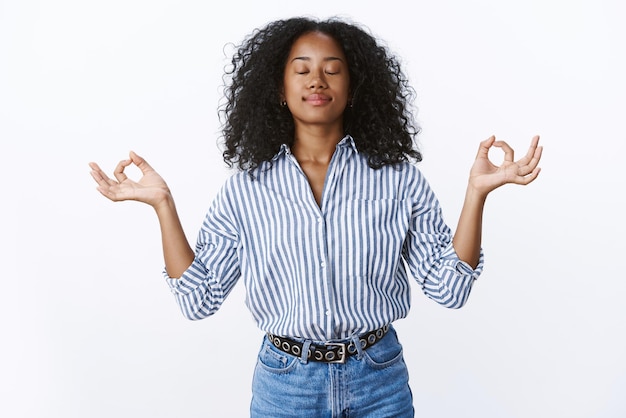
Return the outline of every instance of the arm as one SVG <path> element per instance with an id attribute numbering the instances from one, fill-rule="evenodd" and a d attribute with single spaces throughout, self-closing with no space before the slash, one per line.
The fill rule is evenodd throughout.
<path id="1" fill-rule="evenodd" d="M 414 278 L 420 285 L 424 294 L 437 303 L 445 307 L 455 309 L 461 308 L 467 301 L 474 282 L 481 275 L 483 264 L 482 253 L 479 248 L 479 253 L 477 265 L 472 267 L 467 263 L 460 259 L 453 246 L 453 232 L 444 221 L 441 207 L 434 193 L 424 177 L 417 171 L 417 175 L 411 186 L 411 214 L 409 226 L 403 249 L 403 256 Z"/>
<path id="2" fill-rule="evenodd" d="M 154 169 L 142 158 L 130 151 L 129 159 L 120 161 L 113 172 L 116 180 L 110 179 L 96 163 L 90 163 L 92 176 L 98 185 L 97 190 L 103 195 L 114 202 L 128 200 L 134 200 L 148 204 L 153 207 L 157 215 L 161 231 L 163 252 L 167 272 L 172 277 L 179 277 L 191 264 L 194 258 L 194 254 L 186 238 L 178 216 L 172 195 L 166 183 Z M 129 179 L 124 172 L 125 168 L 132 164 L 136 165 L 142 171 L 142 178 L 136 182 Z"/>
<path id="3" fill-rule="evenodd" d="M 483 212 L 485 201 L 490 192 L 503 185 L 509 183 L 527 185 L 536 179 L 540 171 L 538 165 L 544 147 L 538 146 L 539 137 L 535 136 L 526 155 L 518 161 L 514 161 L 514 151 L 505 141 L 496 141 L 494 136 L 491 137 L 481 142 L 476 159 L 471 169 L 464 203 L 453 240 L 453 246 L 459 258 L 475 268 L 478 263 L 480 254 Z M 501 148 L 505 154 L 503 163 L 499 166 L 494 165 L 488 158 L 489 150 L 493 147 Z"/>

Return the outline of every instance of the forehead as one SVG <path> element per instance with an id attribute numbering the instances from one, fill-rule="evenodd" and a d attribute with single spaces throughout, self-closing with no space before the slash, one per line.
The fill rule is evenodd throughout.
<path id="1" fill-rule="evenodd" d="M 321 58 L 325 59 L 330 58 L 339 58 L 345 62 L 345 56 L 342 48 L 338 42 L 332 37 L 326 34 L 319 32 L 310 32 L 302 35 L 296 39 L 291 48 L 289 56 L 289 62 L 295 58 Z"/>

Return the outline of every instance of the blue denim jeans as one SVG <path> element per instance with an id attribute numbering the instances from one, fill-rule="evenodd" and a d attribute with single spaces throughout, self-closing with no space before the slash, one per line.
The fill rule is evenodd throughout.
<path id="1" fill-rule="evenodd" d="M 345 364 L 331 364 L 305 360 L 307 356 L 297 357 L 280 351 L 265 337 L 262 344 L 254 374 L 252 389 L 251 418 L 333 418 L 338 417 L 353 418 L 414 417 L 411 392 L 408 382 L 408 372 L 403 358 L 402 347 L 394 330 L 391 326 L 385 337 L 373 346 L 350 357 Z M 358 338 L 354 337 L 355 346 L 359 347 Z"/>

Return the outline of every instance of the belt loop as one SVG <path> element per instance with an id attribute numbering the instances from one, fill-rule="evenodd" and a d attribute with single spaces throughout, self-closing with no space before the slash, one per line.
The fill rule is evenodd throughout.
<path id="1" fill-rule="evenodd" d="M 308 355 L 312 341 L 310 340 L 305 340 L 303 343 L 302 347 L 302 351 L 300 357 L 300 362 L 303 364 L 307 364 L 308 362 L 309 355 Z"/>
<path id="2" fill-rule="evenodd" d="M 356 357 L 359 361 L 362 358 L 363 354 L 363 347 L 360 340 L 359 336 L 355 334 L 350 337 L 351 343 L 354 347 L 356 347 Z"/>

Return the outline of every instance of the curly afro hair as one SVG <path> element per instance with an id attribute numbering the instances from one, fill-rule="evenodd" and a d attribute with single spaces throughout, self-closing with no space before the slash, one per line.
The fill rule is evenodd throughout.
<path id="1" fill-rule="evenodd" d="M 289 110 L 280 103 L 285 65 L 293 43 L 303 34 L 317 31 L 333 37 L 342 47 L 346 57 L 350 76 L 350 90 L 353 104 L 344 111 L 344 133 L 353 136 L 358 151 L 366 156 L 372 169 L 407 161 L 421 161 L 421 154 L 417 148 L 414 139 L 419 132 L 410 109 L 415 94 L 402 71 L 398 60 L 366 30 L 355 24 L 346 22 L 336 18 L 320 21 L 299 17 L 285 20 L 278 20 L 252 32 L 238 47 L 225 74 L 224 103 L 220 107 L 219 112 L 222 123 L 222 133 L 224 146 L 223 157 L 229 167 L 236 165 L 240 170 L 253 170 L 263 163 L 270 162 L 278 152 L 282 144 L 293 145 L 294 137 L 294 122 Z"/>

